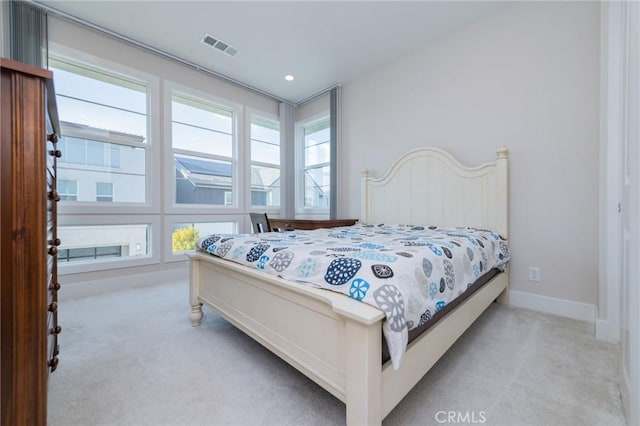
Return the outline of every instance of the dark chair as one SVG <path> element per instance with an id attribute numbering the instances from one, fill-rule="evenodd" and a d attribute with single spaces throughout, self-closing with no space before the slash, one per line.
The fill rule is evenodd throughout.
<path id="1" fill-rule="evenodd" d="M 252 221 L 252 227 L 253 233 L 271 232 L 272 230 L 266 213 L 250 213 L 251 223 Z"/>

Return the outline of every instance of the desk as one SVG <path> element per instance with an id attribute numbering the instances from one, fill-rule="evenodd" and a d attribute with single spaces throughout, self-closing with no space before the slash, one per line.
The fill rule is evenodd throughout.
<path id="1" fill-rule="evenodd" d="M 356 219 L 346 219 L 324 220 L 291 219 L 281 218 L 269 218 L 269 223 L 273 231 L 309 230 L 324 228 L 330 228 L 354 225 L 358 220 Z"/>

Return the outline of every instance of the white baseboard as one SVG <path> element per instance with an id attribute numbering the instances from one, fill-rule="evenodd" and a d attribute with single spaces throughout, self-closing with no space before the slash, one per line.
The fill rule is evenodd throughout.
<path id="1" fill-rule="evenodd" d="M 597 339 L 608 343 L 617 344 L 619 343 L 619 330 L 618 330 L 611 326 L 611 322 L 606 320 L 602 320 L 598 319 L 595 324 L 596 334 Z"/>
<path id="2" fill-rule="evenodd" d="M 189 275 L 189 270 L 188 266 L 181 266 L 181 267 L 170 269 L 164 269 L 157 271 L 134 274 L 122 276 L 102 278 L 90 281 L 64 284 L 64 279 L 61 279 L 62 285 L 59 297 L 64 300 L 97 295 L 115 291 L 157 284 L 165 283 L 182 280 L 188 283 Z"/>
<path id="3" fill-rule="evenodd" d="M 509 290 L 509 306 L 518 307 L 569 318 L 594 323 L 596 318 L 596 307 L 593 305 L 545 296 L 513 290 Z"/>

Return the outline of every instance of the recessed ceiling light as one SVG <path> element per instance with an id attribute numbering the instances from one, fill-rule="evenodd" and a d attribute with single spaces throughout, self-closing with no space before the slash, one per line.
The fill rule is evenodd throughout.
<path id="1" fill-rule="evenodd" d="M 290 75 L 286 75 L 285 78 L 284 76 L 285 80 L 289 81 L 293 81 L 295 77 L 294 76 L 289 74 Z"/>

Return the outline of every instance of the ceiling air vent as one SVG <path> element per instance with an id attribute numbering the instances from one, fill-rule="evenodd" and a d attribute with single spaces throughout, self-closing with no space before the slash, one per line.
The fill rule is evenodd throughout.
<path id="1" fill-rule="evenodd" d="M 227 43 L 212 36 L 206 33 L 202 40 L 202 43 L 209 46 L 214 48 L 219 51 L 231 56 L 235 56 L 239 50 L 231 46 Z"/>

